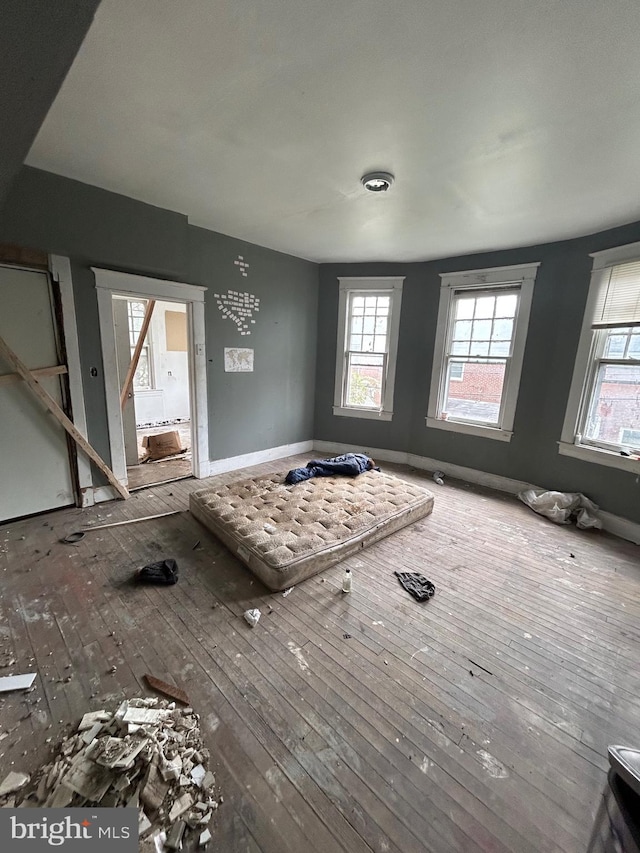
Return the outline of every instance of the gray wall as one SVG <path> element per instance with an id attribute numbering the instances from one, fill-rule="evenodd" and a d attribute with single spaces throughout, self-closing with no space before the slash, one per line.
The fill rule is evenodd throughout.
<path id="1" fill-rule="evenodd" d="M 109 457 L 96 295 L 91 264 L 207 286 L 206 310 L 211 459 L 218 459 L 311 439 L 405 451 L 554 488 L 583 491 L 609 511 L 640 522 L 640 489 L 633 474 L 558 455 L 557 450 L 589 282 L 591 263 L 589 252 L 640 240 L 640 223 L 566 242 L 426 263 L 394 264 L 322 265 L 318 298 L 318 266 L 190 225 L 184 216 L 25 166 L 21 171 L 0 214 L 0 241 L 67 255 L 72 259 L 90 439 L 105 458 Z M 506 443 L 428 428 L 424 424 L 433 351 L 441 272 L 529 262 L 542 261 L 535 290 L 512 443 Z M 332 416 L 339 275 L 382 275 L 406 275 L 403 296 L 393 421 L 388 423 Z M 253 335 L 241 338 L 230 321 L 223 321 L 212 296 L 230 289 L 252 292 L 262 299 Z M 224 374 L 223 347 L 248 346 L 255 349 L 254 374 Z M 233 262 L 241 254 L 250 265 L 248 278 L 242 278 Z"/>
<path id="2" fill-rule="evenodd" d="M 557 489 L 583 492 L 608 511 L 640 523 L 640 488 L 635 474 L 558 455 L 557 444 L 560 437 L 590 279 L 591 252 L 640 240 L 640 222 L 571 241 L 424 263 L 403 264 L 329 264 L 320 266 L 319 337 L 316 380 L 316 412 L 314 437 L 318 440 L 403 451 Z M 429 391 L 440 288 L 439 273 L 530 262 L 541 261 L 536 282 L 512 441 L 508 443 L 426 427 L 425 420 Z M 404 275 L 393 421 L 383 422 L 332 415 L 338 304 L 338 276 Z"/>
<path id="3" fill-rule="evenodd" d="M 318 284 L 318 267 L 314 264 L 199 228 L 189 227 L 190 281 L 209 287 L 206 308 L 210 426 L 210 457 L 217 459 L 306 440 L 313 439 L 314 395 Z M 214 292 L 221 295 L 229 290 L 250 293 L 260 298 L 260 309 L 250 336 L 241 336 L 231 320 L 223 320 L 213 296 Z M 224 373 L 224 347 L 254 348 L 254 373 Z M 239 266 L 233 265 L 239 254 L 250 265 L 247 278 L 240 276 Z"/>
<path id="4" fill-rule="evenodd" d="M 100 266 L 206 286 L 206 324 L 208 359 L 208 399 L 210 414 L 210 458 L 217 459 L 311 439 L 313 426 L 318 270 L 317 265 L 189 225 L 185 216 L 26 166 L 15 181 L 0 216 L 0 241 L 71 256 L 88 422 L 89 439 L 104 458 L 110 459 L 95 282 L 89 266 Z M 242 338 L 229 321 L 221 321 L 212 295 L 229 288 L 258 294 L 262 305 L 253 334 Z M 221 354 L 224 346 L 249 346 L 255 348 L 255 372 L 251 374 L 224 374 Z M 233 261 L 241 253 L 250 264 L 249 277 L 243 279 Z M 95 366 L 98 376 L 90 376 Z"/>

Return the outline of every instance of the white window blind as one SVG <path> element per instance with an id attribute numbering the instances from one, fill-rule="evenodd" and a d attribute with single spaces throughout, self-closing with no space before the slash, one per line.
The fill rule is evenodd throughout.
<path id="1" fill-rule="evenodd" d="M 626 327 L 640 325 L 640 260 L 629 263 L 621 264 L 610 268 L 601 285 L 598 294 L 592 328 L 605 328 Z"/>

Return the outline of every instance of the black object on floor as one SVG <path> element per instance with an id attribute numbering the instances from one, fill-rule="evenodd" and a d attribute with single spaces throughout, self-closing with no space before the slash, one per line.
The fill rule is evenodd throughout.
<path id="1" fill-rule="evenodd" d="M 167 559 L 147 565 L 138 571 L 136 578 L 137 582 L 164 585 L 172 585 L 178 582 L 178 567 L 175 559 Z"/>
<path id="2" fill-rule="evenodd" d="M 435 585 L 423 576 L 417 573 L 409 572 L 400 572 L 396 571 L 394 573 L 405 590 L 419 602 L 428 601 L 435 593 Z"/>

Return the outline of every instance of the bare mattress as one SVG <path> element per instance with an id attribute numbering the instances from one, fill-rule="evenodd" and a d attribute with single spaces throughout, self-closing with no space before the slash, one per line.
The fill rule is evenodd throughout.
<path id="1" fill-rule="evenodd" d="M 335 476 L 313 478 L 295 485 L 284 484 L 285 472 L 213 486 L 191 493 L 190 512 L 223 542 L 257 576 L 272 590 L 282 590 L 337 563 L 364 547 L 431 513 L 434 499 L 430 492 L 389 474 L 373 471 L 367 471 L 355 477 Z"/>

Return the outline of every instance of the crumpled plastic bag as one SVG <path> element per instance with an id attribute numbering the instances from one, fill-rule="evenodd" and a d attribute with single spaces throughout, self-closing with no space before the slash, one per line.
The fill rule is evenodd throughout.
<path id="1" fill-rule="evenodd" d="M 254 609 L 250 609 L 244 612 L 244 618 L 252 628 L 256 626 L 259 620 L 261 615 L 261 611 L 256 608 Z"/>
<path id="2" fill-rule="evenodd" d="M 528 489 L 517 494 L 519 499 L 537 513 L 559 524 L 570 524 L 574 518 L 579 529 L 602 528 L 602 523 L 596 514 L 600 508 L 581 493 L 565 493 L 557 491 L 551 491 Z"/>

